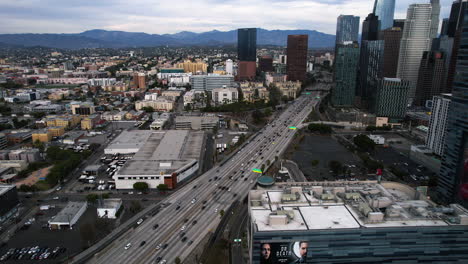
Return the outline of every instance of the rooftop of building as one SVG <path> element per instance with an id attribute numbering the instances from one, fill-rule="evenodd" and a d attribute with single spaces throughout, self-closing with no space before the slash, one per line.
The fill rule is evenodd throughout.
<path id="1" fill-rule="evenodd" d="M 57 215 L 53 217 L 49 220 L 49 224 L 60 223 L 69 223 L 78 213 L 85 205 L 86 207 L 86 202 L 68 202 L 68 203 Z"/>
<path id="2" fill-rule="evenodd" d="M 219 117 L 213 116 L 178 116 L 175 118 L 175 122 L 177 123 L 192 122 L 200 121 L 203 123 L 208 123 L 219 122 Z"/>
<path id="3" fill-rule="evenodd" d="M 118 206 L 122 204 L 122 199 L 120 198 L 112 198 L 108 199 L 105 199 L 99 200 L 99 203 L 98 208 L 101 209 L 114 209 L 118 207 Z"/>
<path id="4" fill-rule="evenodd" d="M 0 184 L 0 195 L 2 195 L 14 188 L 17 186 L 14 185 Z"/>
<path id="5" fill-rule="evenodd" d="M 132 160 L 127 161 L 118 173 L 118 175 L 155 175 L 168 174 L 176 171 L 184 167 L 200 160 L 202 153 L 202 148 L 204 140 L 204 132 L 184 130 L 169 130 L 167 131 L 150 131 L 150 136 L 145 140 L 141 140 L 142 146 L 134 156 Z"/>
<path id="6" fill-rule="evenodd" d="M 456 204 L 445 207 L 436 204 L 409 186 L 393 182 L 359 181 L 348 182 L 344 181 L 331 182 L 277 183 L 275 189 L 251 190 L 249 198 L 251 218 L 257 231 L 310 230 L 356 228 L 428 226 L 468 225 L 468 210 Z"/>
<path id="7" fill-rule="evenodd" d="M 130 131 L 124 130 L 121 134 L 112 141 L 107 147 L 107 149 L 117 149 L 136 148 L 140 149 L 145 143 L 151 135 L 153 131 L 145 130 L 132 130 Z"/>

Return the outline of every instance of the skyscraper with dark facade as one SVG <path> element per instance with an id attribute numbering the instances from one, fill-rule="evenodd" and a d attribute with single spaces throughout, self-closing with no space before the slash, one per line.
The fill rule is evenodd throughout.
<path id="1" fill-rule="evenodd" d="M 381 117 L 388 117 L 393 120 L 398 121 L 404 118 L 406 112 L 407 100 L 410 87 L 410 82 L 396 78 L 385 78 L 385 77 L 381 79 L 380 78 L 379 82 L 375 97 L 375 112 L 376 116 Z"/>
<path id="2" fill-rule="evenodd" d="M 371 100 L 375 91 L 377 82 L 377 78 L 379 78 L 381 74 L 381 67 L 383 56 L 383 41 L 378 40 L 379 24 L 379 18 L 372 13 L 366 17 L 363 23 L 362 32 L 360 56 L 358 73 L 359 79 L 356 90 L 356 102 L 358 106 L 370 110 L 372 104 Z"/>
<path id="3" fill-rule="evenodd" d="M 239 62 L 238 67 L 238 74 L 237 79 L 241 81 L 244 80 L 251 80 L 255 78 L 256 72 L 256 52 L 257 36 L 257 32 L 256 28 L 243 28 L 238 30 L 238 58 Z"/>
<path id="4" fill-rule="evenodd" d="M 356 70 L 359 63 L 359 46 L 357 42 L 349 42 L 344 44 L 337 44 L 335 54 L 336 52 L 334 67 L 335 68 L 334 77 L 335 87 L 332 88 L 332 95 L 331 99 L 334 106 L 343 107 L 350 107 L 354 105 L 357 76 L 357 72 Z"/>
<path id="5" fill-rule="evenodd" d="M 449 110 L 448 117 L 448 127 L 446 135 L 446 143 L 438 180 L 438 191 L 441 197 L 448 202 L 458 201 L 466 207 L 468 204 L 468 112 L 468 66 L 468 59 L 465 54 L 468 54 L 468 20 L 464 19 L 461 29 L 462 32 L 458 49 L 458 53 L 456 69 L 456 75 L 453 83 L 452 100 Z M 464 6 L 461 11 L 464 16 L 468 16 L 468 9 Z"/>
<path id="6" fill-rule="evenodd" d="M 288 35 L 287 46 L 287 75 L 289 81 L 304 81 L 306 77 L 307 60 L 308 42 L 308 35 Z"/>
<path id="7" fill-rule="evenodd" d="M 398 27 L 394 27 L 389 29 L 383 30 L 381 33 L 384 44 L 383 61 L 382 76 L 392 78 L 396 77 L 398 65 L 398 60 L 400 48 L 400 44 L 402 36 L 402 29 Z"/>
<path id="8" fill-rule="evenodd" d="M 259 58 L 259 70 L 262 72 L 272 72 L 274 71 L 273 64 L 273 58 L 270 56 L 263 56 Z"/>
<path id="9" fill-rule="evenodd" d="M 348 15 L 340 15 L 337 19 L 336 43 L 336 45 L 341 44 L 348 41 L 357 42 L 358 40 L 359 27 L 359 23 L 360 17 L 356 16 Z"/>
<path id="10" fill-rule="evenodd" d="M 447 76 L 447 83 L 445 92 L 450 93 L 452 90 L 457 62 L 458 54 L 458 50 L 460 43 L 461 33 L 464 17 L 464 10 L 467 8 L 468 2 L 467 0 L 458 0 L 453 2 L 449 19 L 447 31 L 447 35 L 449 38 L 453 38 L 453 45 L 451 51 L 451 55 L 452 56 L 448 57 L 450 61 Z"/>
<path id="11" fill-rule="evenodd" d="M 405 23 L 405 19 L 394 19 L 393 23 L 393 27 L 398 27 L 402 29 L 403 31 Z"/>
<path id="12" fill-rule="evenodd" d="M 379 21 L 379 30 L 384 30 L 393 26 L 394 13 L 395 7 L 395 0 L 375 0 L 374 5 L 373 14 L 374 14 L 378 17 Z"/>
<path id="13" fill-rule="evenodd" d="M 445 53 L 438 51 L 426 51 L 423 55 L 420 66 L 419 70 L 419 74 L 417 83 L 415 99 L 415 105 L 425 106 L 427 100 L 432 100 L 433 96 L 443 93 L 445 86 L 445 77 L 446 73 L 445 62 Z"/>

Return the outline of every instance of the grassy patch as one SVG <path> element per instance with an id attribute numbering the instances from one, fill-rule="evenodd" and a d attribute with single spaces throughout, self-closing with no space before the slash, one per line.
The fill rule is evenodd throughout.
<path id="1" fill-rule="evenodd" d="M 52 186 L 45 181 L 41 180 L 42 181 L 39 181 L 35 184 L 33 185 L 40 191 L 44 191 L 48 190 L 52 188 Z"/>

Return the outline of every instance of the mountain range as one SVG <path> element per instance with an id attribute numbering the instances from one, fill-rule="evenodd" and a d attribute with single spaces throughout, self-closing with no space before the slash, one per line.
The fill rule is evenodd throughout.
<path id="1" fill-rule="evenodd" d="M 94 29 L 80 33 L 72 34 L 35 34 L 31 33 L 21 34 L 0 34 L 0 43 L 26 47 L 37 46 L 65 49 L 100 48 L 124 48 L 141 47 L 164 46 L 212 46 L 237 44 L 237 30 L 225 31 L 225 32 L 215 30 L 201 33 L 197 33 L 185 31 L 173 34 L 150 34 L 139 32 L 109 31 L 98 29 Z M 312 30 L 268 30 L 257 28 L 257 45 L 263 45 L 286 46 L 288 35 L 305 34 L 309 35 L 309 48 L 324 48 L 333 47 L 335 43 L 335 36 Z"/>

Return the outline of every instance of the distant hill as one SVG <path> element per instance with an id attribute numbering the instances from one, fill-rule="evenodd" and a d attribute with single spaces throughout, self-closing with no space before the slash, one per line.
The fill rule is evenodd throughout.
<path id="1" fill-rule="evenodd" d="M 215 30 L 201 33 L 197 33 L 185 31 L 173 34 L 165 34 L 161 35 L 138 32 L 111 31 L 96 29 L 76 34 L 0 34 L 0 43 L 23 46 L 27 47 L 34 46 L 39 46 L 66 49 L 97 48 L 114 48 L 164 46 L 162 45 L 177 46 L 205 45 L 209 46 L 228 44 L 236 44 L 237 40 L 237 30 L 233 30 L 225 32 Z M 305 34 L 309 35 L 309 48 L 322 48 L 333 47 L 335 43 L 335 36 L 323 33 L 313 30 L 267 30 L 258 28 L 257 33 L 257 45 L 267 45 L 286 46 L 288 35 L 297 34 Z"/>

